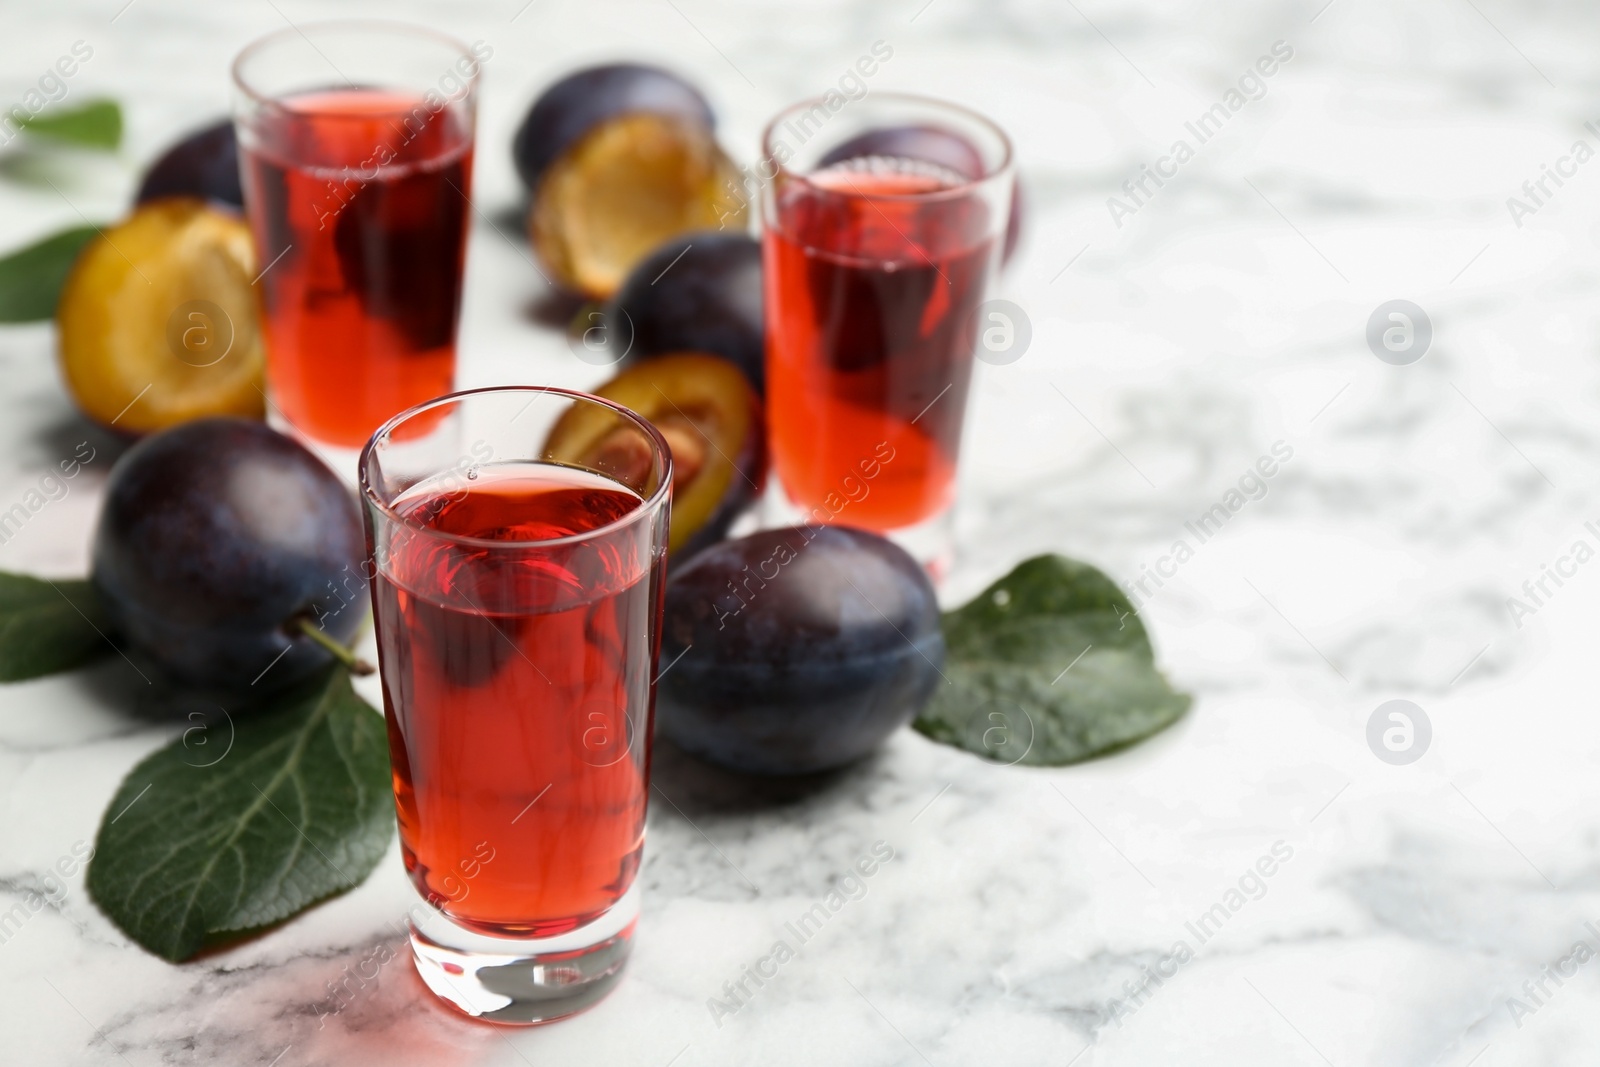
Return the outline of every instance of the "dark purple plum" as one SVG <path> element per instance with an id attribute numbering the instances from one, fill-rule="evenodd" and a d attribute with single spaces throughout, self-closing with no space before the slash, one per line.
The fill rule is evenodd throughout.
<path id="1" fill-rule="evenodd" d="M 820 159 L 817 167 L 822 168 L 847 160 L 870 156 L 885 156 L 916 160 L 942 166 L 972 181 L 984 176 L 983 162 L 975 147 L 965 138 L 951 130 L 935 126 L 918 125 L 890 127 L 866 131 L 837 145 Z M 1020 238 L 1024 210 L 1021 183 L 1018 177 L 1013 184 L 1010 209 L 1002 251 L 1002 262 L 1009 262 Z"/>
<path id="2" fill-rule="evenodd" d="M 530 191 L 536 190 L 546 169 L 597 124 L 622 114 L 644 112 L 682 119 L 712 130 L 715 119 L 708 103 L 698 90 L 680 77 L 660 68 L 639 64 L 625 63 L 591 67 L 574 73 L 554 83 L 539 97 L 514 136 L 512 157 L 522 181 Z"/>
<path id="3" fill-rule="evenodd" d="M 629 359 L 643 359 L 685 351 L 700 351 L 725 358 L 743 371 L 759 395 L 764 393 L 765 361 L 761 246 L 749 235 L 711 231 L 684 235 L 666 242 L 635 267 L 606 310 L 609 335 L 625 344 L 630 338 Z"/>
<path id="4" fill-rule="evenodd" d="M 660 656 L 665 669 L 657 688 L 658 721 L 663 734 L 680 747 L 708 761 L 739 771 L 770 775 L 804 774 L 837 768 L 864 757 L 922 709 L 939 682 L 944 650 L 938 605 L 927 575 L 903 549 L 872 533 L 845 527 L 806 526 L 764 531 L 709 547 L 674 569 L 669 579 Z"/>
<path id="5" fill-rule="evenodd" d="M 242 209 L 243 203 L 235 129 L 232 121 L 222 121 L 191 134 L 171 147 L 149 167 L 136 197 L 136 204 L 163 197 L 191 196 Z"/>
<path id="6" fill-rule="evenodd" d="M 287 684 L 330 662 L 329 653 L 294 627 L 301 617 L 320 623 L 325 633 L 343 644 L 367 613 L 364 536 L 354 498 L 329 469 L 301 445 L 255 421 L 216 417 L 185 423 L 142 440 L 120 458 L 111 473 L 92 551 L 92 581 L 113 624 L 131 650 L 175 682 L 225 690 L 260 690 Z"/>

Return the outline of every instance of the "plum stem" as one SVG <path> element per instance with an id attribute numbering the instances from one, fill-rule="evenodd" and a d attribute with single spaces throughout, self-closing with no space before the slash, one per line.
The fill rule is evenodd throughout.
<path id="1" fill-rule="evenodd" d="M 375 673 L 375 669 L 371 664 L 355 655 L 353 651 L 342 644 L 328 634 L 310 618 L 302 616 L 296 620 L 299 632 L 324 648 L 348 669 L 353 674 L 363 676 Z"/>

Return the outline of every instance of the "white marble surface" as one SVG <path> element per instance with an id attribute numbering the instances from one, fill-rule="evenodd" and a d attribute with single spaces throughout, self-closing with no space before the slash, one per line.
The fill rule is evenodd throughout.
<path id="1" fill-rule="evenodd" d="M 1600 162 L 1590 162 L 1518 227 L 1505 201 L 1593 132 L 1600 22 L 1577 0 L 1518 5 L 1502 0 L 1142 3 L 950 0 L 795 4 L 722 0 L 479 3 L 134 0 L 14 6 L 0 35 L 0 94 L 8 103 L 78 38 L 96 49 L 70 92 L 112 92 L 128 104 L 129 143 L 119 166 L 85 164 L 50 187 L 0 186 L 0 244 L 121 210 L 140 164 L 170 136 L 226 107 L 225 61 L 255 35 L 335 11 L 401 15 L 491 42 L 476 196 L 490 213 L 514 201 L 508 135 L 539 84 L 571 64 L 620 55 L 656 58 L 695 74 L 716 101 L 734 154 L 753 158 L 760 121 L 793 98 L 823 90 L 877 39 L 895 51 L 871 85 L 932 91 L 986 110 L 1015 133 L 1033 201 L 1028 240 L 1001 291 L 1031 315 L 1033 346 L 1019 363 L 986 369 L 974 406 L 956 600 L 1036 550 L 1062 550 L 1134 578 L 1280 439 L 1294 456 L 1144 607 L 1164 665 L 1197 699 L 1187 720 L 1147 745 L 1086 766 L 1051 771 L 993 766 L 907 733 L 818 793 L 755 792 L 663 750 L 643 879 L 646 906 L 629 978 L 586 1017 L 529 1033 L 470 1025 L 434 1005 L 399 956 L 334 1014 L 327 987 L 381 955 L 408 894 L 395 851 L 359 889 L 235 949 L 175 967 L 134 948 L 85 898 L 81 873 L 0 947 L 0 1062 L 24 1064 L 821 1064 L 1549 1065 L 1593 1063 L 1600 1036 L 1600 962 L 1524 992 L 1580 940 L 1599 949 L 1600 846 L 1593 646 L 1600 566 L 1584 566 L 1518 628 L 1505 602 L 1600 520 L 1596 286 Z M 177 731 L 135 711 L 112 666 L 0 690 L 0 910 L 45 887 L 44 871 L 92 835 L 121 774 Z M 593 384 L 599 376 L 526 315 L 541 286 L 519 249 L 481 222 L 472 235 L 462 380 Z M 57 384 L 48 327 L 0 328 L 0 502 L 10 504 L 86 435 Z M 1104 202 L 1281 39 L 1294 57 L 1120 229 Z M 879 839 L 896 855 L 742 1011 L 718 1024 L 706 1005 Z M 0 552 L 4 568 L 79 575 L 109 451 Z M 1396 297 L 1425 307 L 1437 334 L 1422 362 L 1399 368 L 1374 359 L 1362 337 L 1373 308 Z M 1392 697 L 1417 701 L 1434 724 L 1431 750 L 1409 767 L 1381 763 L 1364 741 L 1368 715 Z M 1203 946 L 1189 928 L 1277 844 L 1292 854 Z M 1194 955 L 1138 1003 L 1126 993 L 1182 939 Z"/>

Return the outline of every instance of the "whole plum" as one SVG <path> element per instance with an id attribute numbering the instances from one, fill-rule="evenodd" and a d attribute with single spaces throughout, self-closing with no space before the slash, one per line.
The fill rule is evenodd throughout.
<path id="1" fill-rule="evenodd" d="M 138 206 L 127 219 L 94 238 L 80 252 L 62 288 L 56 308 L 58 358 L 66 388 L 87 416 L 119 432 L 143 434 L 205 416 L 256 416 L 264 414 L 262 382 L 265 357 L 254 278 L 258 272 L 250 229 L 237 214 L 192 197 L 166 197 Z"/>
<path id="2" fill-rule="evenodd" d="M 609 336 L 629 346 L 629 358 L 645 359 L 681 351 L 699 351 L 721 356 L 741 368 L 759 395 L 764 393 L 765 361 L 761 246 L 746 234 L 709 231 L 683 235 L 660 246 L 634 268 L 606 311 Z"/>
<path id="3" fill-rule="evenodd" d="M 242 209 L 243 201 L 235 127 L 231 120 L 224 120 L 193 133 L 172 146 L 148 168 L 135 200 L 136 205 L 157 198 L 179 196 L 194 197 Z"/>
<path id="4" fill-rule="evenodd" d="M 92 581 L 117 631 L 133 652 L 176 682 L 228 690 L 262 690 L 286 684 L 331 661 L 329 653 L 297 628 L 301 619 L 310 620 L 336 641 L 347 642 L 367 613 L 364 534 L 353 497 L 334 474 L 301 445 L 259 423 L 229 417 L 191 421 L 144 439 L 123 455 L 112 470 L 93 545 Z"/>
<path id="5" fill-rule="evenodd" d="M 868 754 L 923 707 L 940 681 L 944 650 L 937 600 L 927 575 L 904 550 L 877 535 L 847 527 L 803 526 L 765 531 L 708 547 L 670 575 L 664 620 L 657 708 L 661 731 L 678 746 L 709 761 L 740 771 L 770 775 L 803 774 L 841 767 Z"/>

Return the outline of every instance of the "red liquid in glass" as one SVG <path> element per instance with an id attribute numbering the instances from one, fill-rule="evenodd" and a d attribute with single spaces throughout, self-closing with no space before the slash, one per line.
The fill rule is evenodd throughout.
<path id="1" fill-rule="evenodd" d="M 373 90 L 351 89 L 302 94 L 284 99 L 253 122 L 241 151 L 244 189 L 263 275 L 260 281 L 272 398 L 290 424 L 317 441 L 358 448 L 382 422 L 405 408 L 451 391 L 453 379 L 473 148 L 469 117 L 457 106 L 432 113 L 418 97 Z"/>
<path id="2" fill-rule="evenodd" d="M 975 310 L 983 300 L 994 247 L 987 207 L 977 197 L 959 193 L 922 200 L 907 196 L 956 189 L 964 179 L 930 165 L 878 157 L 837 165 L 776 191 L 776 219 L 764 236 L 769 414 L 772 455 L 780 480 L 792 501 L 824 520 L 844 506 L 840 521 L 880 531 L 909 526 L 938 514 L 953 501 L 955 468 L 976 340 Z"/>
<path id="3" fill-rule="evenodd" d="M 614 533 L 573 545 L 527 549 L 454 543 L 394 524 L 373 590 L 398 818 L 405 865 L 418 891 L 461 925 L 498 937 L 556 936 L 592 920 L 607 911 L 631 885 L 640 860 L 646 817 L 654 662 L 658 646 L 661 569 L 650 548 L 647 522 L 637 533 Z M 495 542 L 539 540 L 585 533 L 622 518 L 642 505 L 637 494 L 602 476 L 545 463 L 485 465 L 472 482 L 420 483 L 395 500 L 394 509 L 430 530 Z"/>

